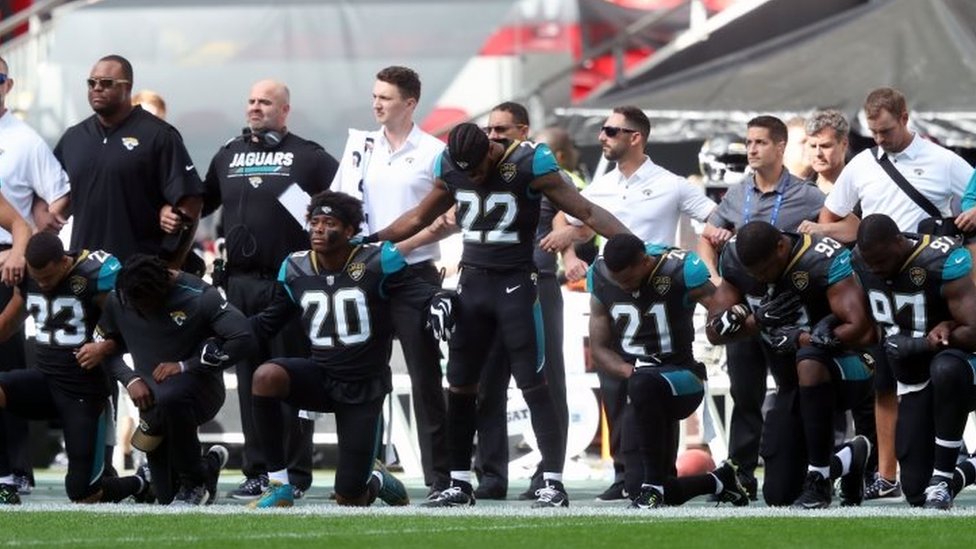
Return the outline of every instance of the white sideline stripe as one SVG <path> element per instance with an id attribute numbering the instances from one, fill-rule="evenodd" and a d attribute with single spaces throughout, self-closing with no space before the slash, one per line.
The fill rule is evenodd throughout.
<path id="1" fill-rule="evenodd" d="M 720 520 L 733 518 L 796 517 L 819 518 L 899 518 L 924 517 L 933 518 L 976 517 L 976 507 L 958 506 L 947 512 L 911 508 L 904 504 L 874 505 L 859 507 L 832 507 L 826 510 L 807 511 L 759 506 L 737 508 L 729 506 L 715 507 L 695 505 L 640 511 L 621 506 L 593 505 L 579 505 L 565 509 L 532 509 L 525 505 L 518 505 L 465 508 L 430 509 L 417 506 L 395 507 L 378 506 L 366 508 L 345 508 L 332 504 L 314 504 L 285 508 L 254 510 L 235 505 L 218 505 L 199 508 L 172 508 L 165 506 L 128 504 L 89 506 L 61 503 L 39 503 L 5 507 L 2 513 L 70 512 L 98 515 L 144 516 L 149 515 L 174 515 L 190 513 L 205 515 L 233 515 L 256 514 L 271 515 L 349 517 L 364 516 L 471 517 L 511 517 L 525 519 L 544 517 L 549 520 L 592 518 L 616 518 L 621 523 L 655 520 Z M 461 529 L 478 529 L 477 525 Z M 577 524 L 588 524 L 584 520 Z"/>

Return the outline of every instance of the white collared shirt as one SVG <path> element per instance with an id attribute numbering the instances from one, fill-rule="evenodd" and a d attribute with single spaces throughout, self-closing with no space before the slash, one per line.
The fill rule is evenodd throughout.
<path id="1" fill-rule="evenodd" d="M 919 221 L 931 217 L 891 180 L 869 148 L 859 153 L 843 169 L 825 203 L 826 208 L 836 215 L 843 217 L 850 213 L 860 200 L 863 216 L 881 212 L 891 217 L 902 231 L 915 232 Z M 951 151 L 914 134 L 911 143 L 902 151 L 888 156 L 895 167 L 920 193 L 931 201 L 946 216 L 951 215 L 951 204 L 953 196 L 961 199 L 974 169 L 963 159 Z"/>
<path id="2" fill-rule="evenodd" d="M 407 211 L 417 205 L 434 188 L 434 165 L 445 146 L 443 142 L 420 129 L 415 123 L 404 144 L 396 151 L 392 151 L 382 128 L 368 134 L 373 140 L 372 153 L 362 152 L 363 196 L 367 234 L 383 229 Z M 336 177 L 331 187 L 335 191 L 349 192 L 358 185 L 359 181 L 345 181 L 349 173 L 357 173 L 358 169 L 351 172 L 347 163 L 352 162 L 352 151 L 346 150 L 343 155 Z M 405 257 L 409 264 L 440 259 L 439 244 L 435 242 L 416 249 Z"/>
<path id="3" fill-rule="evenodd" d="M 628 179 L 616 168 L 598 177 L 582 191 L 583 196 L 616 216 L 628 229 L 645 242 L 651 242 L 669 246 L 675 246 L 677 227 L 680 215 L 684 213 L 697 221 L 705 221 L 716 205 L 704 193 L 703 189 L 659 166 L 645 156 L 644 162 Z M 580 221 L 566 215 L 568 220 L 575 225 L 582 225 Z"/>

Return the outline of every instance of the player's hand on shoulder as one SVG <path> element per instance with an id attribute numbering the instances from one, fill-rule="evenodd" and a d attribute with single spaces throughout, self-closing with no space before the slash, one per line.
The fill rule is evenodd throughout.
<path id="1" fill-rule="evenodd" d="M 446 290 L 441 290 L 434 295 L 429 303 L 427 326 L 436 339 L 448 341 L 453 333 L 455 327 L 453 314 L 454 302 L 456 298 L 456 294 L 452 291 Z"/>
<path id="2" fill-rule="evenodd" d="M 12 253 L 12 250 L 4 250 L 0 255 L 0 280 L 8 286 L 14 286 L 20 283 L 23 278 L 26 266 L 26 262 L 23 254 L 18 254 Z"/>

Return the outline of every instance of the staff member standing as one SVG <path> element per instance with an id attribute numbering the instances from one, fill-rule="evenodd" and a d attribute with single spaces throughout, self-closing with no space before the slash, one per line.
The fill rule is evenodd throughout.
<path id="1" fill-rule="evenodd" d="M 373 113 L 381 128 L 349 140 L 332 190 L 363 198 L 366 221 L 365 235 L 378 231 L 418 204 L 434 187 L 434 164 L 444 147 L 444 143 L 419 128 L 412 118 L 421 94 L 421 83 L 417 73 L 408 67 L 392 66 L 378 71 L 373 88 Z M 424 313 L 394 299 L 392 311 L 396 333 L 402 347 L 411 383 L 424 478 L 432 497 L 448 486 L 449 480 L 445 401 L 438 343 L 424 328 Z M 409 271 L 426 281 L 439 285 L 440 277 L 434 264 L 440 257 L 437 241 L 445 233 L 426 230 L 396 246 L 405 256 Z"/>
<path id="2" fill-rule="evenodd" d="M 815 185 L 791 174 L 783 164 L 788 135 L 787 126 L 777 117 L 762 115 L 747 122 L 747 161 L 752 170 L 739 185 L 731 187 L 709 219 L 697 250 L 717 282 L 717 263 L 720 250 L 738 229 L 751 221 L 766 221 L 780 230 L 795 231 L 801 222 L 816 218 L 824 201 L 824 195 Z M 757 336 L 727 344 L 727 356 L 730 391 L 734 404 L 730 421 L 729 456 L 739 467 L 740 479 L 753 500 L 758 497 L 758 485 L 754 473 L 758 461 L 763 423 L 762 405 L 766 394 L 767 368 L 793 368 L 792 359 L 788 361 L 774 355 Z M 767 448 L 771 448 L 772 441 L 764 441 Z"/>
<path id="3" fill-rule="evenodd" d="M 193 230 L 201 209 L 203 186 L 179 133 L 174 127 L 132 103 L 133 70 L 129 61 L 119 55 L 110 55 L 100 59 L 94 66 L 87 81 L 89 103 L 95 114 L 66 131 L 53 151 L 68 175 L 72 186 L 71 200 L 74 219 L 70 249 L 103 249 L 124 261 L 135 253 L 161 255 L 172 267 L 181 265 L 193 241 Z M 184 229 L 178 239 L 166 239 L 166 233 L 157 220 L 164 208 L 177 210 L 182 213 L 179 224 Z"/>
<path id="4" fill-rule="evenodd" d="M 222 223 L 226 246 L 226 281 L 217 273 L 215 282 L 225 287 L 229 301 L 249 316 L 264 310 L 272 300 L 278 268 L 285 257 L 292 252 L 307 248 L 308 239 L 303 221 L 305 202 L 289 209 L 289 198 L 315 194 L 328 188 L 339 163 L 318 144 L 289 132 L 286 124 L 290 109 L 290 91 L 285 84 L 272 80 L 261 80 L 252 85 L 246 104 L 246 125 L 241 136 L 229 141 L 213 157 L 206 176 L 203 214 L 208 215 L 223 205 Z M 256 367 L 273 356 L 306 356 L 310 350 L 299 320 L 295 320 L 236 366 L 240 412 L 245 440 L 242 471 L 246 478 L 230 495 L 237 499 L 250 500 L 259 498 L 268 485 L 266 461 L 256 437 L 251 400 L 252 377 Z M 300 497 L 311 485 L 313 421 L 299 419 L 296 409 L 287 406 L 286 416 L 288 469 L 295 496 Z"/>

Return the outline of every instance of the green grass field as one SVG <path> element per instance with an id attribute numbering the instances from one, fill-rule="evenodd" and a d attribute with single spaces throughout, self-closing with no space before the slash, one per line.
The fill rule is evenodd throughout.
<path id="1" fill-rule="evenodd" d="M 870 503 L 860 508 L 834 508 L 824 511 L 802 513 L 755 504 L 745 508 L 716 507 L 700 498 L 681 507 L 649 511 L 628 510 L 624 504 L 596 504 L 593 499 L 604 487 L 602 480 L 567 483 L 573 502 L 569 509 L 533 511 L 527 502 L 515 501 L 513 495 L 525 488 L 524 483 L 512 485 L 509 502 L 479 501 L 475 507 L 457 510 L 429 510 L 414 506 L 393 509 L 380 504 L 368 509 L 341 509 L 327 498 L 331 476 L 317 471 L 314 489 L 295 508 L 255 512 L 232 500 L 223 499 L 212 507 L 189 509 L 125 504 L 90 507 L 67 505 L 59 472 L 41 473 L 35 494 L 25 497 L 23 506 L 0 508 L 0 547 L 110 547 L 114 549 L 138 547 L 202 547 L 213 548 L 392 547 L 397 549 L 447 547 L 505 549 L 512 547 L 548 548 L 607 547 L 626 549 L 634 547 L 719 548 L 806 547 L 852 549 L 866 547 L 972 547 L 976 522 L 976 491 L 966 490 L 957 499 L 956 508 L 946 513 L 910 509 L 904 502 Z M 417 481 L 407 481 L 408 489 L 416 502 L 423 497 L 424 487 Z M 236 484 L 235 472 L 227 472 L 221 483 L 221 495 Z"/>
<path id="2" fill-rule="evenodd" d="M 278 547 L 291 549 L 305 547 L 395 547 L 399 549 L 442 547 L 498 548 L 521 547 L 710 547 L 795 547 L 842 548 L 879 546 L 894 547 L 972 547 L 974 514 L 916 514 L 904 509 L 867 513 L 839 509 L 801 515 L 757 509 L 738 512 L 702 508 L 674 509 L 649 512 L 575 510 L 535 512 L 523 507 L 503 513 L 496 508 L 441 512 L 376 508 L 365 512 L 314 506 L 258 513 L 223 506 L 199 511 L 159 512 L 149 507 L 97 512 L 73 509 L 3 512 L 0 516 L 1 546 L 34 547 Z"/>

